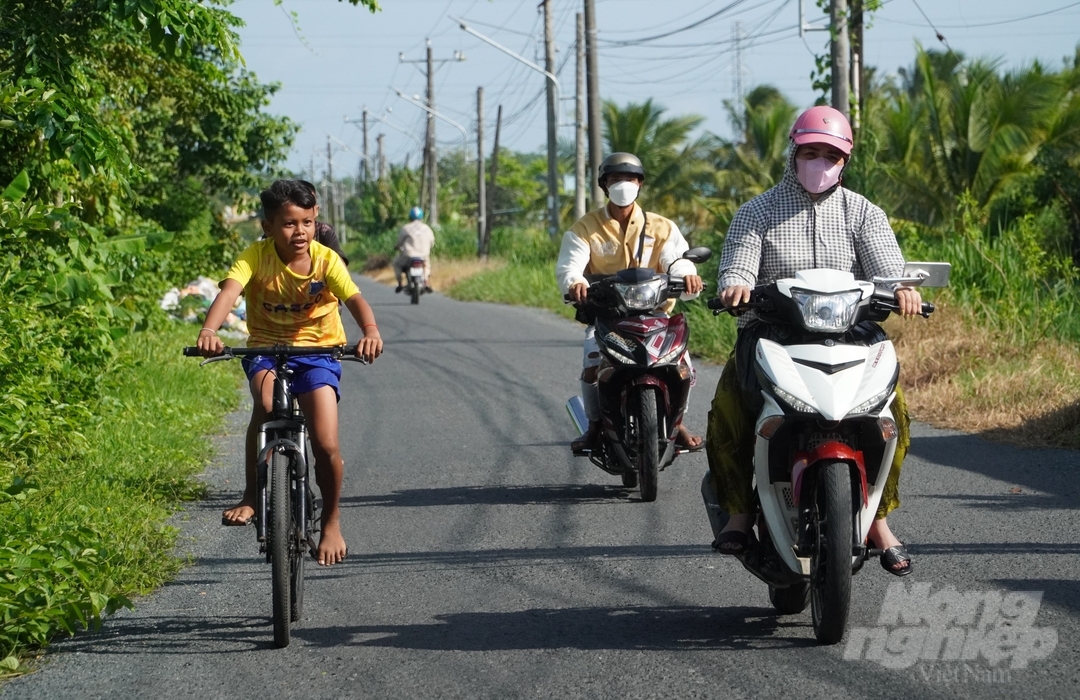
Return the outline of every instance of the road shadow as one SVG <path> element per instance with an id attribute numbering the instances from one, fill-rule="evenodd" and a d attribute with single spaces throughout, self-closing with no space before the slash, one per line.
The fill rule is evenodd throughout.
<path id="1" fill-rule="evenodd" d="M 434 622 L 422 624 L 340 626 L 297 630 L 294 635 L 311 645 L 322 647 L 358 646 L 457 651 L 550 650 L 556 649 L 677 651 L 704 650 L 792 649 L 815 646 L 809 615 L 781 616 L 770 608 L 626 607 L 535 609 L 510 612 L 468 612 L 434 616 Z"/>
<path id="2" fill-rule="evenodd" d="M 1080 543 L 1056 543 L 1021 542 L 1017 543 L 916 543 L 905 545 L 912 554 L 939 555 L 959 554 L 964 555 L 992 555 L 996 556 L 1044 554 L 1055 555 L 1073 555 L 1080 554 Z"/>
<path id="3" fill-rule="evenodd" d="M 995 429 L 981 434 L 988 440 L 1005 441 L 1016 444 L 1035 444 L 1052 445 L 1059 448 L 1075 450 L 1080 449 L 1080 400 L 1070 405 L 1027 420 L 1014 428 Z"/>
<path id="4" fill-rule="evenodd" d="M 406 489 L 386 494 L 341 497 L 342 506 L 416 507 L 476 505 L 537 505 L 629 502 L 632 491 L 622 486 L 589 484 L 561 484 L 557 485 L 489 486 L 467 486 L 439 488 Z"/>
<path id="5" fill-rule="evenodd" d="M 272 618 L 268 616 L 127 617 L 116 616 L 109 619 L 101 632 L 81 634 L 71 639 L 55 644 L 50 648 L 51 652 L 107 655 L 128 654 L 225 654 L 240 653 L 274 648 Z"/>
<path id="6" fill-rule="evenodd" d="M 344 561 L 332 567 L 317 567 L 309 557 L 307 574 L 320 578 L 329 578 L 354 576 L 357 568 L 373 571 L 415 569 L 486 568 L 505 566 L 565 566 L 591 559 L 601 561 L 629 561 L 653 559 L 678 559 L 715 555 L 708 544 L 688 544 L 684 545 L 654 545 L 580 546 L 533 548 L 508 548 L 446 551 L 432 550 L 405 552 L 357 552 L 352 550 Z M 251 557 L 201 557 L 194 563 L 197 567 L 206 569 L 210 575 L 217 570 L 241 565 L 251 565 L 255 568 L 266 567 L 264 561 L 253 553 Z"/>
<path id="7" fill-rule="evenodd" d="M 1047 579 L 998 579 L 993 582 L 1012 591 L 1039 591 L 1043 593 L 1042 604 L 1050 604 L 1067 610 L 1074 615 L 1080 612 L 1080 587 L 1075 580 Z"/>
<path id="8" fill-rule="evenodd" d="M 949 501 L 954 507 L 972 509 L 987 509 L 999 512 L 1004 511 L 1042 511 L 1056 509 L 1071 509 L 1079 506 L 1074 499 L 1062 496 L 1039 494 L 1033 494 L 1020 492 L 1001 495 L 930 495 L 922 497 L 932 500 Z"/>
<path id="9" fill-rule="evenodd" d="M 1080 481 L 1076 479 L 1080 465 L 1080 453 L 1068 450 L 1023 448 L 989 442 L 976 435 L 951 434 L 913 437 L 909 454 L 933 464 L 948 466 L 978 474 L 1009 484 L 1016 484 L 1031 490 L 1049 494 L 1048 501 L 1041 503 L 1031 500 L 1031 493 L 1026 500 L 1023 494 L 1001 493 L 1002 500 L 995 504 L 1018 509 L 1027 508 L 1034 502 L 1041 506 L 1072 509 L 1080 508 Z M 954 493 L 963 490 L 965 484 L 958 482 L 951 498 L 986 499 L 986 494 Z M 1014 495 L 1022 498 L 1009 500 Z M 929 497 L 939 497 L 931 493 Z"/>

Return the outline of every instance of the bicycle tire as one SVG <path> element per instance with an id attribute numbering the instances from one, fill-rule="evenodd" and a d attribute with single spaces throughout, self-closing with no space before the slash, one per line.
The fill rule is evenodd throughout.
<path id="1" fill-rule="evenodd" d="M 290 540 L 291 546 L 289 555 L 291 588 L 290 593 L 290 618 L 292 622 L 298 622 L 302 614 L 304 595 L 304 564 L 306 551 L 299 542 L 295 518 L 292 518 L 292 533 Z M 297 488 L 293 503 L 294 507 L 303 499 L 307 500 L 308 508 L 311 508 L 311 500 L 306 493 L 299 493 L 301 481 L 297 480 L 293 482 Z"/>
<path id="2" fill-rule="evenodd" d="M 279 648 L 287 647 L 290 642 L 291 602 L 290 549 L 292 513 L 290 493 L 289 459 L 279 452 L 274 452 L 271 458 L 271 483 L 269 549 L 271 557 L 272 575 L 272 597 L 274 640 L 275 646 Z"/>

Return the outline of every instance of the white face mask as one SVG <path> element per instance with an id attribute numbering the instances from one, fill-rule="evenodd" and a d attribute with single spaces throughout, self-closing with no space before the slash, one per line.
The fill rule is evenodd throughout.
<path id="1" fill-rule="evenodd" d="M 608 195 L 611 202 L 618 206 L 623 207 L 630 205 L 635 201 L 638 195 L 640 187 L 636 182 L 630 181 L 621 181 L 613 184 L 608 187 Z"/>

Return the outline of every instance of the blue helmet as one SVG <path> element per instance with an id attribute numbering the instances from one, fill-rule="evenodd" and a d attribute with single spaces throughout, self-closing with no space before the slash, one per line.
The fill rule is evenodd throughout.
<path id="1" fill-rule="evenodd" d="M 424 210 L 417 206 L 414 206 L 409 210 L 408 217 L 410 221 L 419 220 L 424 217 Z"/>

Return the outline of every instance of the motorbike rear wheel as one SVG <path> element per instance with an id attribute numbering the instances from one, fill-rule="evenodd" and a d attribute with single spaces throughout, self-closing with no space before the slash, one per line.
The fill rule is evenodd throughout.
<path id="1" fill-rule="evenodd" d="M 621 474 L 622 483 L 624 487 L 632 489 L 638 486 L 638 471 L 626 471 Z"/>
<path id="2" fill-rule="evenodd" d="M 814 525 L 816 532 L 816 545 L 811 558 L 811 579 L 810 584 L 813 625 L 816 638 L 824 644 L 836 644 L 843 638 L 849 613 L 852 572 L 853 526 L 851 475 L 848 464 L 841 462 L 832 462 L 822 466 L 817 474 L 814 498 Z"/>
<path id="3" fill-rule="evenodd" d="M 419 304 L 420 297 L 422 292 L 422 285 L 418 278 L 411 277 L 409 289 L 411 298 L 411 304 L 415 305 Z"/>
<path id="4" fill-rule="evenodd" d="M 810 587 L 808 582 L 801 582 L 787 587 L 779 588 L 769 585 L 769 599 L 774 608 L 781 614 L 798 614 L 803 612 L 810 603 Z"/>
<path id="5" fill-rule="evenodd" d="M 640 491 L 642 501 L 651 502 L 656 500 L 658 491 L 658 478 L 660 458 L 660 448 L 657 403 L 657 393 L 653 388 L 645 386 L 639 389 L 638 398 L 637 445 L 637 461 Z"/>

